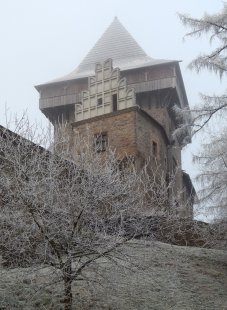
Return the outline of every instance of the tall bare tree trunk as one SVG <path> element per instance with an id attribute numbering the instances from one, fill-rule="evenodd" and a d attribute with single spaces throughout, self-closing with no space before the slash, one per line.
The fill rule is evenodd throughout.
<path id="1" fill-rule="evenodd" d="M 68 260 L 65 265 L 64 272 L 65 273 L 64 276 L 64 310 L 72 310 L 72 269 L 71 260 Z"/>

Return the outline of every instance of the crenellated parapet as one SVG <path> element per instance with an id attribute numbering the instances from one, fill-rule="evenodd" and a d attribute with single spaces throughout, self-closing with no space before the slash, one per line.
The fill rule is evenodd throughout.
<path id="1" fill-rule="evenodd" d="M 75 113 L 75 121 L 79 121 L 102 115 L 131 107 L 136 105 L 135 92 L 134 88 L 128 88 L 126 78 L 120 78 L 120 68 L 113 68 L 111 59 L 107 59 L 104 63 L 97 63 L 95 67 L 95 76 L 88 77 L 88 90 L 82 92 L 81 99 L 81 104 L 76 104 Z"/>

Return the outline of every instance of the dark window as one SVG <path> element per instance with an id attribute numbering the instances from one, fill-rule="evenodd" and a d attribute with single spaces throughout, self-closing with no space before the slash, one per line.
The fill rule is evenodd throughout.
<path id="1" fill-rule="evenodd" d="M 117 111 L 117 94 L 113 94 L 112 97 L 113 110 L 114 111 L 112 112 Z"/>
<path id="2" fill-rule="evenodd" d="M 96 152 L 102 152 L 106 150 L 108 143 L 108 138 L 107 133 L 101 133 L 99 134 L 95 134 L 94 139 L 95 139 L 94 144 Z"/>
<path id="3" fill-rule="evenodd" d="M 152 153 L 153 157 L 157 158 L 158 154 L 158 146 L 156 142 L 154 141 L 152 141 Z"/>
<path id="4" fill-rule="evenodd" d="M 121 172 L 128 171 L 129 171 L 135 167 L 135 160 L 134 156 L 130 156 L 123 158 L 124 159 L 118 161 L 119 163 L 119 169 Z"/>
<path id="5" fill-rule="evenodd" d="M 98 98 L 97 103 L 98 106 L 102 105 L 103 101 L 102 102 L 102 98 Z"/>

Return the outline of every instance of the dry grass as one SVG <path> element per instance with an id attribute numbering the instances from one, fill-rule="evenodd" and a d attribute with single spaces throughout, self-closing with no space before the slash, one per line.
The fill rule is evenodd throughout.
<path id="1" fill-rule="evenodd" d="M 175 246 L 158 242 L 146 242 L 141 240 L 124 245 L 123 252 L 126 259 L 122 262 L 100 260 L 98 264 L 89 269 L 84 276 L 93 281 L 81 281 L 75 284 L 73 289 L 74 301 L 74 309 L 111 309 L 128 310 L 139 309 L 144 310 L 148 309 L 161 310 L 169 309 L 184 310 L 217 310 L 227 310 L 227 252 L 219 250 Z M 29 269 L 0 270 L 0 309 L 63 309 L 61 301 L 61 285 L 58 281 L 58 275 L 49 268 L 43 269 Z"/>

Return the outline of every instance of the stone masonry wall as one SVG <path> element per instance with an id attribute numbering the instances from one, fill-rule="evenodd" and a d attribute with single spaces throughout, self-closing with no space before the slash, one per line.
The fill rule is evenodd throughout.
<path id="1" fill-rule="evenodd" d="M 138 152 L 142 155 L 145 160 L 150 159 L 151 163 L 159 165 L 166 171 L 167 167 L 167 143 L 163 133 L 160 131 L 160 127 L 153 121 L 147 116 L 137 112 L 136 117 L 136 126 L 137 146 Z M 157 155 L 153 153 L 153 143 L 157 143 Z"/>
<path id="2" fill-rule="evenodd" d="M 81 138 L 85 138 L 89 136 L 89 138 L 94 139 L 94 134 L 106 133 L 108 137 L 108 144 L 112 149 L 116 149 L 117 155 L 121 159 L 128 155 L 136 155 L 137 151 L 136 144 L 136 138 L 135 123 L 136 119 L 135 114 L 135 110 L 130 109 L 93 118 L 92 119 L 74 123 L 73 126 L 74 139 L 78 138 L 78 133 Z"/>

